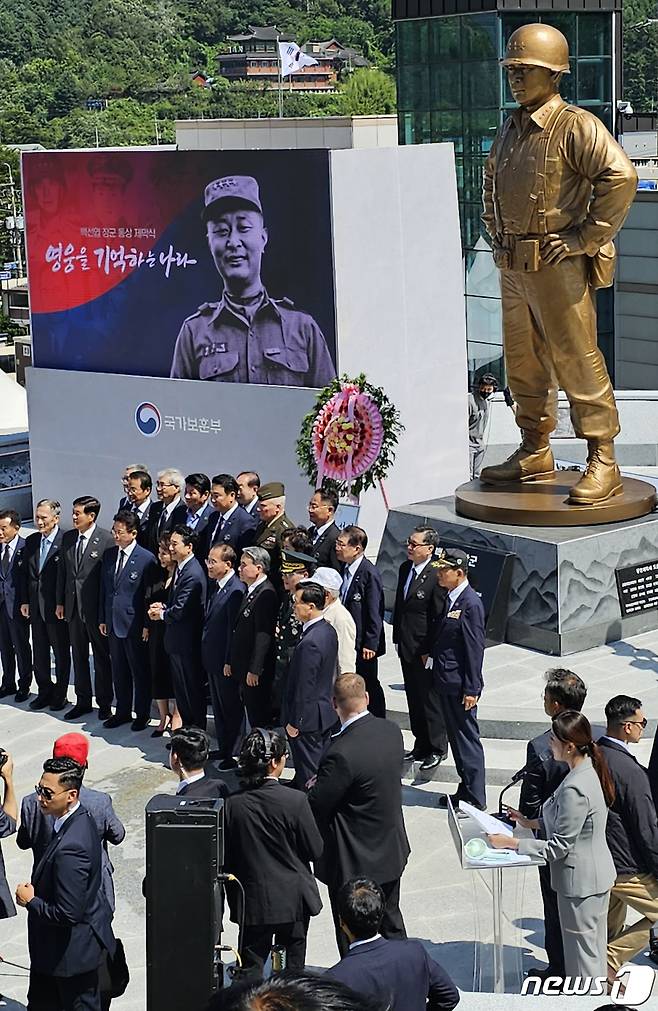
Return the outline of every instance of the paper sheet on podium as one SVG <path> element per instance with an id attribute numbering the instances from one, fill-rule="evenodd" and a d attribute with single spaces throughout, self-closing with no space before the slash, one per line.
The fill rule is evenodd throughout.
<path id="1" fill-rule="evenodd" d="M 513 835 L 512 829 L 505 823 L 461 800 L 458 806 L 460 810 L 471 817 L 480 827 L 486 834 L 501 834 L 511 836 Z"/>

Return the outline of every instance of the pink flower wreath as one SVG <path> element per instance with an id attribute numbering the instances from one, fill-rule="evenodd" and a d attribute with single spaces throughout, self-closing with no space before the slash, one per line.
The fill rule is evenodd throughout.
<path id="1" fill-rule="evenodd" d="M 304 419 L 301 436 L 297 446 L 298 459 L 317 489 L 324 483 L 334 486 L 337 490 L 355 494 L 383 479 L 394 458 L 394 449 L 401 426 L 398 413 L 381 389 L 371 386 L 361 374 L 356 380 L 343 376 L 320 393 L 315 409 Z"/>

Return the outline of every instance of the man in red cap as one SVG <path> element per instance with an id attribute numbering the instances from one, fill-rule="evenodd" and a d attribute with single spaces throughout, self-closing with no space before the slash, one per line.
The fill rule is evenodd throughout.
<path id="1" fill-rule="evenodd" d="M 102 874 L 103 890 L 112 911 L 116 908 L 113 881 L 113 867 L 107 851 L 108 842 L 118 846 L 125 838 L 125 828 L 113 809 L 112 799 L 109 794 L 89 788 L 82 785 L 79 797 L 81 805 L 86 808 L 97 828 L 102 847 Z M 36 793 L 32 793 L 22 799 L 20 823 L 17 835 L 17 844 L 22 850 L 32 849 L 35 867 L 53 837 L 53 819 L 41 811 Z M 86 770 L 88 766 L 89 739 L 79 732 L 72 732 L 55 739 L 52 758 L 71 758 Z"/>

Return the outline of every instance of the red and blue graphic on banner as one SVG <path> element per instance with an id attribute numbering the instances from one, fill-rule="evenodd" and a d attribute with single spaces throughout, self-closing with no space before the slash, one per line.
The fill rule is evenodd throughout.
<path id="1" fill-rule="evenodd" d="M 335 362 L 335 333 L 328 155 L 325 151 L 237 152 L 107 151 L 92 152 L 36 152 L 23 155 L 23 179 L 34 361 L 35 366 L 153 376 L 169 376 L 174 345 L 183 321 L 205 303 L 219 302 L 223 284 L 211 257 L 202 218 L 204 189 L 212 180 L 237 174 L 257 178 L 269 238 L 262 266 L 262 281 L 272 298 L 288 298 L 317 321 Z"/>

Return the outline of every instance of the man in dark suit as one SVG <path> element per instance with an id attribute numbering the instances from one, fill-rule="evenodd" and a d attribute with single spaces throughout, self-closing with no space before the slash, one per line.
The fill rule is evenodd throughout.
<path id="1" fill-rule="evenodd" d="M 349 949 L 340 962 L 328 970 L 329 976 L 342 982 L 359 993 L 378 999 L 391 1011 L 452 1011 L 460 1001 L 459 992 L 442 966 L 431 958 L 419 940 L 386 940 L 379 932 L 384 913 L 385 901 L 383 892 L 379 885 L 364 876 L 345 882 L 338 895 L 338 909 L 341 927 L 349 944 Z"/>
<path id="2" fill-rule="evenodd" d="M 239 489 L 236 481 L 230 474 L 220 474 L 213 477 L 210 498 L 215 511 L 208 521 L 204 542 L 208 550 L 215 545 L 222 544 L 230 545 L 239 557 L 244 548 L 254 543 L 254 535 L 256 527 L 256 519 L 238 506 L 237 497 Z"/>
<path id="3" fill-rule="evenodd" d="M 383 623 L 384 611 L 384 596 L 382 579 L 378 569 L 364 556 L 368 541 L 366 532 L 358 526 L 349 526 L 341 530 L 335 544 L 337 557 L 343 568 L 343 581 L 340 599 L 352 616 L 356 626 L 356 672 L 364 678 L 369 698 L 369 709 L 375 716 L 386 718 L 386 707 L 384 693 L 378 679 L 378 657 L 385 653 L 385 640 Z"/>
<path id="4" fill-rule="evenodd" d="M 187 505 L 183 499 L 185 487 L 185 480 L 181 472 L 174 468 L 168 468 L 157 473 L 156 486 L 156 494 L 159 500 L 152 505 L 149 513 L 148 530 L 148 542 L 145 546 L 150 550 L 153 555 L 157 555 L 159 540 L 162 534 L 172 532 L 175 527 L 186 523 L 188 511 Z"/>
<path id="5" fill-rule="evenodd" d="M 24 702 L 29 696 L 32 677 L 32 655 L 29 638 L 29 624 L 21 609 L 24 580 L 24 558 L 25 540 L 20 535 L 21 518 L 14 509 L 0 510 L 0 658 L 2 662 L 2 681 L 0 685 L 0 699 L 13 694 L 16 702 Z M 18 668 L 18 688 L 16 684 L 16 672 Z"/>
<path id="6" fill-rule="evenodd" d="M 102 870 L 101 846 L 96 829 L 89 814 L 80 804 L 79 795 L 82 782 L 82 769 L 69 758 L 47 759 L 38 787 L 39 799 L 43 812 L 55 817 L 53 836 L 41 859 L 33 870 L 31 884 L 20 884 L 16 891 L 16 900 L 28 913 L 28 942 L 30 954 L 30 976 L 27 1007 L 36 1011 L 101 1011 L 98 971 L 105 952 L 114 955 L 115 944 L 110 925 L 111 913 L 101 886 Z"/>
<path id="7" fill-rule="evenodd" d="M 401 731 L 392 721 L 376 718 L 367 710 L 368 698 L 363 678 L 356 674 L 345 674 L 338 677 L 334 685 L 334 704 L 341 723 L 341 730 L 333 735 L 320 765 L 316 781 L 309 791 L 309 801 L 324 840 L 323 857 L 315 866 L 317 876 L 327 884 L 333 912 L 337 943 L 341 955 L 347 950 L 347 941 L 340 927 L 337 903 L 338 893 L 344 882 L 363 873 L 380 884 L 386 899 L 381 934 L 388 938 L 406 938 L 406 931 L 399 907 L 400 881 L 410 850 L 402 814 L 401 776 L 404 749 Z"/>
<path id="8" fill-rule="evenodd" d="M 431 650 L 433 633 L 438 620 L 442 617 L 446 593 L 438 584 L 432 558 L 438 544 L 438 533 L 430 527 L 420 526 L 413 530 L 407 540 L 407 560 L 400 567 L 393 616 L 393 640 L 399 656 L 407 699 L 411 731 L 414 736 L 414 747 L 404 758 L 419 760 L 421 770 L 426 771 L 433 769 L 446 757 L 448 748 L 447 731 L 438 693 L 431 693 L 432 673 L 425 667 Z"/>
<path id="9" fill-rule="evenodd" d="M 209 579 L 209 589 L 201 644 L 202 662 L 208 678 L 214 721 L 214 728 L 219 750 L 220 770 L 225 771 L 235 768 L 236 763 L 233 757 L 237 752 L 244 730 L 244 708 L 240 694 L 240 687 L 236 679 L 225 675 L 225 665 L 229 663 L 232 633 L 246 588 L 236 575 L 237 556 L 232 546 L 219 543 L 210 549 L 206 562 Z"/>
<path id="10" fill-rule="evenodd" d="M 35 516 L 36 532 L 25 540 L 21 612 L 31 625 L 34 668 L 38 689 L 37 697 L 29 703 L 32 710 L 40 710 L 49 706 L 51 711 L 59 711 L 66 707 L 66 696 L 70 675 L 70 645 L 67 625 L 56 617 L 58 567 L 64 564 L 61 551 L 63 536 L 59 526 L 61 507 L 58 501 L 43 499 L 36 505 Z M 51 680 L 51 647 L 55 658 L 55 684 Z"/>
<path id="11" fill-rule="evenodd" d="M 191 798 L 211 800 L 228 797 L 229 791 L 222 778 L 206 776 L 205 769 L 209 755 L 209 737 L 204 731 L 196 727 L 182 727 L 172 733 L 171 741 L 168 746 L 170 750 L 170 768 L 180 778 L 175 794 Z"/>
<path id="12" fill-rule="evenodd" d="M 240 472 L 235 478 L 239 488 L 238 495 L 238 501 L 241 507 L 258 522 L 258 493 L 260 486 L 260 478 L 257 472 L 252 471 Z"/>
<path id="13" fill-rule="evenodd" d="M 76 704 L 64 716 L 67 721 L 92 712 L 92 686 L 89 659 L 90 644 L 93 653 L 95 690 L 99 720 L 110 719 L 113 690 L 108 641 L 101 633 L 99 627 L 99 608 L 101 565 L 103 554 L 114 545 L 110 531 L 96 525 L 102 504 L 93 496 L 83 496 L 74 500 L 72 518 L 74 529 L 66 532 L 63 537 L 61 552 L 65 563 L 58 565 L 56 617 L 67 620 L 72 650 Z"/>
<path id="14" fill-rule="evenodd" d="M 129 507 L 136 514 L 139 524 L 139 529 L 137 539 L 139 545 L 150 550 L 150 529 L 149 525 L 151 508 L 152 480 L 147 470 L 136 470 L 129 475 L 128 482 L 128 491 Z"/>
<path id="15" fill-rule="evenodd" d="M 99 627 L 102 635 L 108 637 L 116 702 L 115 714 L 105 721 L 104 727 L 113 729 L 131 721 L 134 701 L 135 718 L 132 722 L 132 731 L 141 731 L 150 724 L 151 685 L 146 646 L 148 635 L 145 596 L 158 571 L 158 564 L 152 554 L 137 543 L 139 521 L 134 512 L 123 511 L 115 514 L 112 531 L 116 547 L 108 550 L 103 557 L 99 609 Z"/>
<path id="16" fill-rule="evenodd" d="M 336 541 L 340 532 L 335 522 L 335 515 L 339 501 L 338 496 L 333 490 L 325 489 L 320 489 L 315 491 L 309 502 L 308 510 L 311 526 L 307 529 L 312 544 L 311 553 L 316 559 L 318 567 L 330 567 L 342 571 L 342 564 L 338 560 L 335 547 Z"/>
<path id="17" fill-rule="evenodd" d="M 201 659 L 201 640 L 205 610 L 207 581 L 203 570 L 194 555 L 196 536 L 186 525 L 178 525 L 172 532 L 170 538 L 170 554 L 177 564 L 167 605 L 157 601 L 149 607 L 148 615 L 151 620 L 163 620 L 165 624 L 164 644 L 169 658 L 172 672 L 176 702 L 184 725 L 197 727 L 205 730 L 207 715 L 205 684 Z"/>
<path id="18" fill-rule="evenodd" d="M 336 715 L 332 702 L 332 690 L 338 655 L 338 639 L 334 628 L 322 618 L 326 598 L 323 588 L 310 583 L 295 590 L 295 613 L 302 626 L 301 636 L 293 652 L 286 678 L 286 692 L 283 704 L 283 717 L 295 768 L 294 786 L 303 790 L 308 780 L 316 774 L 331 728 L 336 724 Z"/>
<path id="19" fill-rule="evenodd" d="M 271 723 L 271 692 L 275 663 L 275 629 L 279 603 L 277 593 L 269 579 L 270 557 L 265 548 L 251 547 L 244 550 L 240 559 L 239 576 L 247 588 L 234 625 L 230 649 L 230 661 L 225 670 L 225 676 L 235 678 L 252 727 L 267 726 Z"/>
<path id="20" fill-rule="evenodd" d="M 112 914 L 115 909 L 115 894 L 113 880 L 113 866 L 108 853 L 107 844 L 118 845 L 125 839 L 125 828 L 114 810 L 111 795 L 81 785 L 79 796 L 81 804 L 88 812 L 96 826 L 102 849 L 102 887 Z M 37 794 L 33 792 L 24 797 L 21 804 L 20 823 L 16 841 L 19 848 L 23 850 L 31 849 L 33 853 L 33 869 L 38 864 L 49 845 L 53 835 L 53 817 L 42 810 Z M 57 738 L 53 746 L 53 758 L 71 758 L 83 769 L 83 776 L 88 767 L 89 741 L 82 733 L 72 732 Z"/>
<path id="21" fill-rule="evenodd" d="M 206 559 L 202 553 L 204 541 L 203 535 L 210 519 L 214 516 L 214 510 L 210 499 L 211 485 L 210 478 L 204 473 L 197 472 L 188 475 L 185 479 L 185 490 L 184 497 L 187 508 L 186 525 L 197 535 L 197 556 L 202 563 Z"/>
<path id="22" fill-rule="evenodd" d="M 617 695 L 605 707 L 607 726 L 605 734 L 597 742 L 604 756 L 615 786 L 615 799 L 609 810 L 606 828 L 606 840 L 615 864 L 617 878 L 611 890 L 608 912 L 608 941 L 607 960 L 611 982 L 622 965 L 631 961 L 646 948 L 648 931 L 658 922 L 658 823 L 647 773 L 630 751 L 630 747 L 639 743 L 647 723 L 643 713 L 641 700 L 624 695 Z M 626 917 L 629 907 L 640 914 L 640 919 L 625 927 Z"/>
<path id="23" fill-rule="evenodd" d="M 122 476 L 122 482 L 123 494 L 119 501 L 116 512 L 126 509 L 131 509 L 133 504 L 130 494 L 130 476 L 135 472 L 144 472 L 148 474 L 148 470 L 145 464 L 128 464 L 124 469 Z"/>
<path id="24" fill-rule="evenodd" d="M 485 615 L 481 599 L 468 583 L 468 556 L 462 548 L 451 548 L 444 551 L 437 564 L 437 582 L 447 593 L 442 617 L 437 624 L 431 657 L 432 671 L 432 684 L 430 695 L 437 693 L 445 718 L 448 736 L 460 781 L 458 788 L 452 799 L 455 806 L 461 799 L 483 810 L 486 806 L 484 753 L 480 739 L 477 718 L 477 704 L 483 688 L 482 670 L 485 640 Z M 445 794 L 439 801 L 439 807 L 447 807 L 448 798 Z"/>
<path id="25" fill-rule="evenodd" d="M 540 817 L 543 804 L 555 791 L 570 770 L 566 763 L 555 761 L 550 745 L 551 730 L 547 729 L 543 734 L 537 736 L 528 743 L 525 770 L 520 792 L 519 809 L 524 816 L 530 819 L 536 819 Z M 569 669 L 556 668 L 546 671 L 543 702 L 546 715 L 552 719 L 564 711 L 581 711 L 587 695 L 586 686 L 580 677 Z M 547 976 L 555 975 L 562 978 L 565 973 L 563 944 L 556 893 L 551 886 L 549 864 L 538 868 L 544 912 L 545 934 L 545 949 L 549 965 L 542 973 Z"/>

